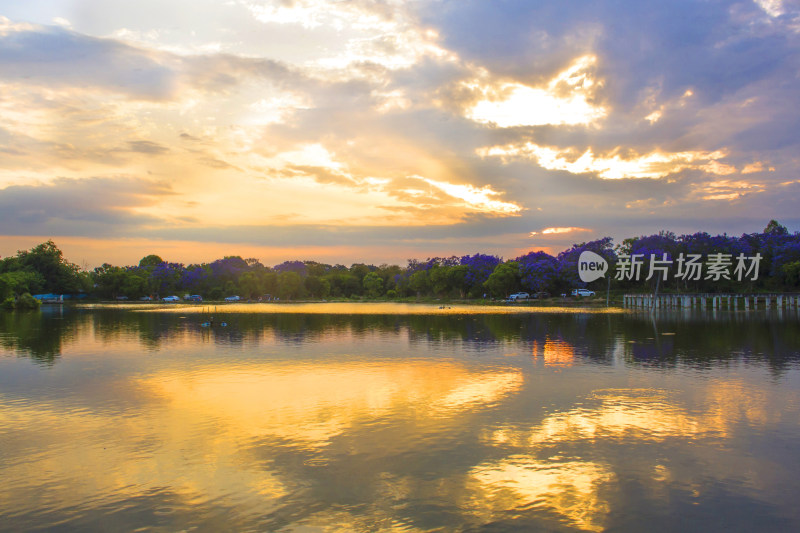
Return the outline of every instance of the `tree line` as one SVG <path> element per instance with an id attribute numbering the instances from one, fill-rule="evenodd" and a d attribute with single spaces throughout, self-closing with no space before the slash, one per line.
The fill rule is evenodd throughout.
<path id="1" fill-rule="evenodd" d="M 792 233 L 773 219 L 761 233 L 744 234 L 738 237 L 697 233 L 678 236 L 670 232 L 630 238 L 615 246 L 610 237 L 573 245 L 555 256 L 538 250 L 507 261 L 498 256 L 479 253 L 470 255 L 407 260 L 407 266 L 356 263 L 348 266 L 296 260 L 266 267 L 258 259 L 230 256 L 208 263 L 186 265 L 167 261 L 156 255 L 145 256 L 137 265 L 115 266 L 107 263 L 88 272 L 67 260 L 52 240 L 30 249 L 0 260 L 0 301 L 18 301 L 23 294 L 54 293 L 108 299 L 198 295 L 207 300 L 218 300 L 235 294 L 244 299 L 388 299 L 418 297 L 463 299 L 502 298 L 519 291 L 560 295 L 579 287 L 603 291 L 610 281 L 612 289 L 636 292 L 651 291 L 655 287 L 664 292 L 750 292 L 759 291 L 790 292 L 800 289 L 800 232 Z M 589 283 L 580 281 L 578 260 L 584 251 L 591 251 L 603 257 L 610 265 L 605 277 Z M 723 276 L 685 275 L 685 262 L 692 258 L 725 260 L 729 268 Z M 744 278 L 733 270 L 737 260 L 749 259 L 750 270 Z M 623 265 L 629 265 L 640 262 L 641 278 L 625 275 Z"/>

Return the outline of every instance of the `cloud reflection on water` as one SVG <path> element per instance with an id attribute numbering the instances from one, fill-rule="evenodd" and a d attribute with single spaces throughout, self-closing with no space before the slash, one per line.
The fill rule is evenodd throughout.
<path id="1" fill-rule="evenodd" d="M 737 358 L 678 361 L 665 368 L 640 359 L 627 340 L 657 343 L 649 325 L 610 315 L 483 316 L 467 320 L 456 317 L 270 317 L 242 315 L 222 330 L 199 329 L 181 314 L 90 312 L 62 321 L 69 336 L 55 365 L 37 366 L 9 351 L 0 361 L 0 428 L 3 458 L 0 512 L 17 524 L 97 525 L 104 513 L 125 514 L 123 530 L 150 523 L 172 530 L 220 522 L 234 529 L 424 530 L 491 527 L 588 530 L 627 529 L 619 516 L 632 511 L 668 516 L 698 503 L 715 508 L 715 494 L 734 494 L 738 508 L 749 511 L 792 496 L 791 458 L 763 436 L 778 434 L 788 443 L 800 425 L 800 400 L 792 351 L 785 352 L 785 378 L 770 376 L 768 362 L 741 362 Z M 659 346 L 673 355 L 694 335 L 703 343 L 702 331 L 677 323 L 669 328 L 678 334 Z M 42 331 L 38 321 L 11 327 L 19 339 L 5 340 L 16 350 Z M 719 352 L 753 339 L 741 325 L 732 324 Z"/>
<path id="2" fill-rule="evenodd" d="M 208 505 L 217 500 L 239 499 L 245 507 L 259 506 L 264 511 L 295 495 L 312 481 L 286 465 L 276 466 L 275 459 L 259 460 L 263 455 L 300 457 L 312 469 L 341 461 L 340 451 L 325 451 L 338 439 L 353 440 L 356 436 L 375 431 L 381 422 L 395 428 L 380 435 L 354 440 L 346 454 L 379 457 L 395 454 L 411 454 L 443 433 L 465 424 L 478 409 L 499 403 L 522 387 L 523 379 L 520 371 L 475 370 L 448 362 L 357 363 L 318 363 L 281 363 L 225 369 L 215 365 L 192 364 L 187 368 L 170 368 L 134 378 L 120 388 L 135 390 L 140 404 L 124 414 L 96 406 L 69 406 L 31 401 L 23 406 L 10 403 L 0 394 L 0 434 L 16 430 L 18 447 L 7 447 L 5 477 L 15 481 L 0 490 L 0 498 L 12 506 L 32 513 L 36 490 L 45 490 L 49 508 L 61 511 L 81 509 L 95 504 L 134 500 L 140 493 L 168 488 L 179 506 Z M 399 436 L 397 427 L 412 431 L 416 434 Z M 30 479 L 39 479 L 36 487 L 27 484 Z M 48 428 L 43 433 L 31 428 Z"/>
<path id="3" fill-rule="evenodd" d="M 312 365 L 284 363 L 231 371 L 220 369 L 160 373 L 141 380 L 141 385 L 163 400 L 170 409 L 189 418 L 214 418 L 217 431 L 238 442 L 268 436 L 301 448 L 320 448 L 358 423 L 387 416 L 430 418 L 439 420 L 458 415 L 460 411 L 498 402 L 521 387 L 523 380 L 521 373 L 512 371 L 478 372 L 450 363 L 415 362 L 366 364 L 362 363 L 316 363 Z"/>
<path id="4" fill-rule="evenodd" d="M 572 526 L 583 530 L 600 531 L 608 526 L 606 518 L 620 489 L 616 471 L 634 466 L 645 472 L 639 483 L 656 498 L 665 498 L 667 487 L 684 490 L 699 498 L 721 480 L 742 484 L 754 492 L 768 489 L 768 480 L 754 474 L 765 460 L 744 452 L 735 461 L 717 459 L 713 464 L 708 455 L 727 455 L 744 427 L 759 431 L 780 425 L 783 415 L 775 398 L 742 381 L 711 381 L 694 402 L 704 409 L 690 409 L 685 399 L 668 390 L 647 388 L 596 389 L 579 407 L 549 414 L 541 422 L 530 428 L 502 424 L 483 436 L 491 446 L 508 450 L 510 455 L 498 460 L 487 461 L 471 469 L 471 476 L 476 483 L 474 501 L 484 502 L 482 519 L 495 519 L 509 512 L 519 513 L 531 508 L 541 508 L 557 514 Z M 671 462 L 661 447 L 672 444 L 682 448 L 687 442 L 697 447 L 684 462 L 700 461 L 707 470 L 701 474 L 682 465 L 664 465 L 661 461 Z M 632 457 L 623 463 L 615 454 L 607 456 L 609 445 L 624 449 L 635 443 L 656 444 L 651 457 Z M 796 393 L 785 399 L 796 402 L 800 396 Z M 599 453 L 594 452 L 598 447 L 607 451 Z"/>

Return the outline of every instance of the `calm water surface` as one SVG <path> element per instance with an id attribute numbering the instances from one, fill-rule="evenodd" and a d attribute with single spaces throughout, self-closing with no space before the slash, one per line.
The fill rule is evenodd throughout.
<path id="1" fill-rule="evenodd" d="M 1 313 L 0 323 L 0 531 L 517 531 L 799 531 L 800 523 L 800 321 L 796 310 L 707 314 L 583 313 L 558 311 L 528 313 L 428 306 L 253 306 L 144 308 L 50 307 L 39 313 Z M 215 315 L 214 327 L 202 327 L 210 312 Z"/>

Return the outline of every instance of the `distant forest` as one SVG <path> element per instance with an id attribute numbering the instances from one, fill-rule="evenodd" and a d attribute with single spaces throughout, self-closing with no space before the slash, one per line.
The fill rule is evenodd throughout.
<path id="1" fill-rule="evenodd" d="M 613 291 L 651 292 L 658 283 L 660 292 L 795 292 L 800 290 L 800 232 L 792 233 L 773 219 L 762 232 L 737 237 L 699 233 L 678 236 L 666 230 L 653 235 L 629 238 L 614 247 L 611 237 L 577 244 L 555 256 L 539 251 L 508 260 L 494 255 L 481 254 L 409 260 L 406 266 L 355 263 L 349 266 L 295 260 L 268 267 L 256 259 L 230 256 L 209 263 L 185 265 L 166 261 L 156 255 L 149 255 L 133 266 L 103 265 L 91 271 L 84 271 L 64 258 L 61 251 L 52 240 L 0 260 L 0 301 L 14 301 L 26 294 L 52 293 L 101 299 L 123 299 L 160 298 L 171 295 L 198 295 L 207 300 L 218 300 L 235 295 L 247 300 L 445 298 L 457 299 L 502 298 L 519 291 L 543 295 L 561 295 L 579 287 L 605 292 L 608 282 Z M 607 276 L 587 284 L 579 281 L 578 258 L 586 249 L 601 255 L 610 265 Z M 715 272 L 686 272 L 687 258 L 715 262 Z M 621 273 L 620 266 L 631 263 L 631 258 L 640 261 L 641 277 L 637 279 Z M 739 266 L 747 258 L 750 272 L 737 271 L 737 258 Z"/>

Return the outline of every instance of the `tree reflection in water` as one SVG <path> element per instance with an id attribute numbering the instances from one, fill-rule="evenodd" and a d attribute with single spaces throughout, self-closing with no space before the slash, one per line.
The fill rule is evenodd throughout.
<path id="1" fill-rule="evenodd" d="M 661 313 L 655 318 L 647 314 L 624 313 L 612 314 L 550 313 L 489 314 L 485 313 L 437 314 L 432 306 L 430 314 L 403 314 L 243 313 L 228 314 L 218 313 L 217 327 L 200 327 L 207 317 L 196 313 L 130 311 L 123 308 L 84 309 L 79 307 L 46 306 L 39 312 L 0 312 L 0 347 L 45 364 L 54 364 L 67 346 L 89 336 L 105 344 L 135 336 L 145 350 L 157 350 L 162 344 L 176 341 L 238 345 L 253 345 L 261 342 L 304 343 L 345 336 L 357 339 L 370 335 L 407 335 L 410 342 L 433 346 L 459 342 L 476 351 L 502 343 L 528 343 L 528 352 L 562 364 L 579 357 L 601 364 L 610 362 L 624 345 L 624 358 L 631 364 L 673 366 L 679 363 L 700 366 L 708 363 L 741 358 L 766 361 L 778 374 L 800 353 L 800 329 L 786 325 L 797 323 L 797 316 L 762 313 Z M 224 319 L 228 327 L 218 327 Z"/>

